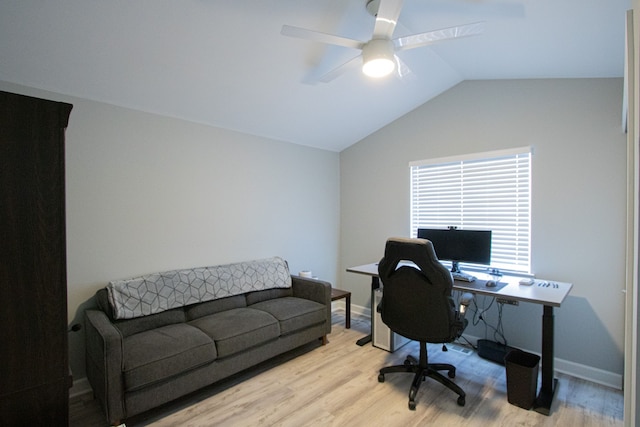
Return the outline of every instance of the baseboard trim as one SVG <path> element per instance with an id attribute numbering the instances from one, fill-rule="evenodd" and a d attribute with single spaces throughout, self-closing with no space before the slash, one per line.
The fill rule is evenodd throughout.
<path id="1" fill-rule="evenodd" d="M 76 380 L 74 378 L 73 385 L 69 391 L 69 397 L 70 399 L 78 397 L 93 392 L 93 391 L 89 383 L 87 377 Z"/>
<path id="2" fill-rule="evenodd" d="M 554 362 L 554 367 L 556 372 L 582 379 L 598 384 L 621 390 L 623 389 L 623 375 L 582 364 L 555 357 Z M 371 320 L 371 312 L 370 308 L 352 304 L 351 309 L 352 317 L 357 316 Z M 474 343 L 483 338 L 464 334 L 464 338 Z M 535 354 L 540 355 L 540 353 L 522 348 L 522 350 Z"/>
<path id="3" fill-rule="evenodd" d="M 586 380 L 595 383 L 617 389 L 622 391 L 622 375 L 607 371 L 597 368 L 562 359 L 556 357 L 554 360 L 554 368 L 555 372 Z M 481 338 L 464 334 L 463 337 L 471 342 L 476 342 Z M 541 353 L 524 348 L 518 347 L 520 349 L 527 352 L 541 356 Z"/>
<path id="4" fill-rule="evenodd" d="M 370 320 L 371 318 L 371 311 L 370 307 L 365 307 L 357 305 L 355 305 L 352 303 L 351 307 L 351 311 L 352 315 L 356 315 Z"/>
<path id="5" fill-rule="evenodd" d="M 588 366 L 565 360 L 556 358 L 555 361 L 555 370 L 561 373 L 593 382 L 599 384 L 620 390 L 623 390 L 623 375 Z"/>

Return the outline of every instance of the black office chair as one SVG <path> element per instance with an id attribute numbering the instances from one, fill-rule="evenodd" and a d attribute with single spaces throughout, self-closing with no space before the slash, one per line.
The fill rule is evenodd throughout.
<path id="1" fill-rule="evenodd" d="M 452 295 L 453 280 L 450 272 L 438 261 L 431 242 L 424 239 L 391 238 L 386 242 L 385 254 L 378 267 L 379 276 L 382 283 L 383 297 L 377 309 L 381 314 L 383 322 L 394 332 L 420 343 L 419 361 L 409 355 L 403 364 L 381 368 L 378 378 L 379 382 L 384 382 L 385 374 L 396 372 L 414 373 L 415 375 L 409 394 L 409 409 L 415 410 L 416 406 L 415 399 L 421 383 L 429 376 L 459 394 L 457 402 L 462 407 L 465 403 L 465 392 L 449 378 L 455 378 L 456 368 L 451 364 L 428 363 L 427 343 L 448 343 L 459 337 L 466 326 L 467 322 L 464 318 L 464 312 L 471 296 L 465 294 L 462 309 L 457 312 Z M 449 379 L 437 371 L 447 370 Z M 411 261 L 415 266 L 406 265 L 401 261 Z"/>

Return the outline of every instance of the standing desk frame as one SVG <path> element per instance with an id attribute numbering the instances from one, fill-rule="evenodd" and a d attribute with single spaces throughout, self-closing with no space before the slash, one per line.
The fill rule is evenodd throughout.
<path id="1" fill-rule="evenodd" d="M 558 384 L 558 380 L 554 376 L 554 307 L 559 307 L 572 288 L 572 284 L 568 283 L 542 280 L 535 280 L 532 285 L 519 285 L 517 277 L 504 277 L 500 281 L 507 282 L 506 286 L 496 291 L 484 286 L 486 281 L 480 278 L 473 282 L 454 281 L 453 290 L 467 292 L 520 302 L 528 302 L 543 305 L 542 326 L 542 350 L 541 354 L 542 372 L 542 384 L 534 405 L 534 410 L 545 415 L 549 415 L 551 407 Z M 371 291 L 372 299 L 371 316 L 373 317 L 375 310 L 373 306 L 373 292 L 380 287 L 377 262 L 359 266 L 347 268 L 347 272 L 366 275 L 371 277 Z M 356 342 L 361 346 L 371 342 L 372 337 L 371 333 Z"/>

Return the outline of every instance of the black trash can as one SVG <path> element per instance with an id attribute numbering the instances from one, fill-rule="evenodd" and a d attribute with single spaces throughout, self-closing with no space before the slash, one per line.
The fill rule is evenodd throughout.
<path id="1" fill-rule="evenodd" d="M 507 382 L 507 395 L 509 403 L 528 410 L 533 406 L 536 397 L 538 378 L 538 368 L 540 360 L 540 356 L 516 349 L 514 349 L 505 356 L 505 362 Z"/>

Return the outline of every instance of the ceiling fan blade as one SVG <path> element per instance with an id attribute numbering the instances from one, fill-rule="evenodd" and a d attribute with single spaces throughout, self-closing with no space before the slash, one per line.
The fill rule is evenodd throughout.
<path id="1" fill-rule="evenodd" d="M 357 40 L 306 29 L 287 25 L 282 25 L 281 34 L 286 36 L 309 40 L 323 43 L 357 49 L 362 49 L 365 43 Z"/>
<path id="2" fill-rule="evenodd" d="M 326 73 L 317 80 L 324 83 L 328 83 L 350 70 L 357 67 L 359 65 L 361 65 L 361 55 L 357 55 L 357 56 L 353 58 L 334 69 Z"/>
<path id="3" fill-rule="evenodd" d="M 402 8 L 403 0 L 380 0 L 372 38 L 378 38 L 391 39 Z"/>
<path id="4" fill-rule="evenodd" d="M 431 44 L 438 41 L 472 36 L 480 34 L 484 31 L 484 21 L 458 26 L 441 29 L 399 38 L 392 40 L 397 51 L 410 49 Z"/>
<path id="5" fill-rule="evenodd" d="M 408 77 L 415 77 L 415 76 L 412 71 L 405 62 L 400 59 L 397 55 L 394 55 L 396 63 L 396 73 L 399 78 L 404 79 Z"/>

